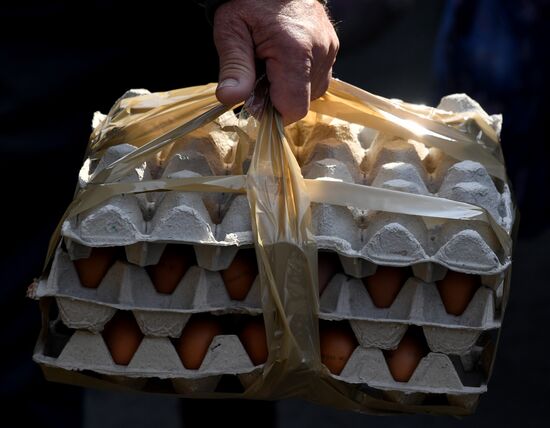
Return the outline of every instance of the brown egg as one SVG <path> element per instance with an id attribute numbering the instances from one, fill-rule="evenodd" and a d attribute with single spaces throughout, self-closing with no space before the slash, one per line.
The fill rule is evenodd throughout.
<path id="1" fill-rule="evenodd" d="M 254 250 L 239 250 L 229 267 L 221 272 L 221 275 L 230 298 L 234 300 L 244 300 L 246 297 L 258 273 L 258 269 Z"/>
<path id="2" fill-rule="evenodd" d="M 82 285 L 87 288 L 97 288 L 107 272 L 113 264 L 117 255 L 117 247 L 96 247 L 98 248 L 93 248 L 89 257 L 72 261 L 75 267 Z"/>
<path id="3" fill-rule="evenodd" d="M 437 282 L 437 286 L 443 303 L 448 313 L 456 316 L 460 315 L 464 312 L 480 285 L 480 277 L 476 275 L 462 273 L 449 270 L 446 275 L 442 280 Z"/>
<path id="4" fill-rule="evenodd" d="M 328 284 L 332 278 L 335 274 L 342 271 L 342 269 L 338 255 L 338 254 L 331 252 L 318 252 L 318 275 L 319 295 L 321 295 Z"/>
<path id="5" fill-rule="evenodd" d="M 159 293 L 170 294 L 174 291 L 185 274 L 190 267 L 195 264 L 195 258 L 192 246 L 169 244 L 166 247 L 159 261 L 156 265 L 151 265 L 146 268 L 155 288 Z"/>
<path id="6" fill-rule="evenodd" d="M 386 308 L 390 307 L 409 276 L 409 268 L 386 266 L 378 266 L 376 272 L 372 275 L 362 279 L 368 291 L 375 306 L 382 308 Z"/>
<path id="7" fill-rule="evenodd" d="M 355 335 L 347 323 L 328 322 L 320 325 L 320 343 L 321 361 L 329 370 L 333 374 L 338 375 L 342 372 L 348 360 L 358 345 Z"/>
<path id="8" fill-rule="evenodd" d="M 247 321 L 239 335 L 240 340 L 254 365 L 257 365 L 265 363 L 268 357 L 268 351 L 265 327 L 263 318 L 260 316 Z"/>
<path id="9" fill-rule="evenodd" d="M 142 340 L 143 335 L 131 311 L 118 311 L 112 319 L 106 324 L 102 334 L 105 342 L 115 363 L 121 365 L 127 365 L 131 360 Z"/>
<path id="10" fill-rule="evenodd" d="M 406 333 L 399 344 L 397 349 L 384 352 L 387 364 L 390 372 L 395 380 L 399 382 L 407 382 L 411 377 L 420 361 L 428 352 L 428 350 L 422 341 L 417 338 L 413 335 Z"/>
<path id="11" fill-rule="evenodd" d="M 184 366 L 188 369 L 199 369 L 208 351 L 209 346 L 215 336 L 222 334 L 222 329 L 221 324 L 214 316 L 208 315 L 196 315 L 191 317 L 183 330 L 182 334 L 176 344 L 176 349 Z"/>

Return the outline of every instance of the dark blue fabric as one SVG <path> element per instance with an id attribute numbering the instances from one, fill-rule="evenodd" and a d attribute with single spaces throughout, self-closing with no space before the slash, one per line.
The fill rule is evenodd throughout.
<path id="1" fill-rule="evenodd" d="M 444 13 L 435 56 L 435 68 L 441 94 L 455 92 L 465 92 L 477 100 L 490 113 L 502 113 L 504 118 L 502 140 L 509 175 L 514 185 L 521 213 L 520 234 L 533 234 L 548 226 L 547 218 L 550 214 L 550 206 L 546 197 L 542 197 L 543 189 L 550 185 L 550 170 L 546 165 L 550 156 L 547 127 L 549 88 L 548 77 L 550 73 L 549 64 L 547 29 L 550 9 L 548 1 L 478 0 L 448 0 Z"/>

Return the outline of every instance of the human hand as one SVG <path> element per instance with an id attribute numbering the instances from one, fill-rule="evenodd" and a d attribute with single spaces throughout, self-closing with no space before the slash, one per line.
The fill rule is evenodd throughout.
<path id="1" fill-rule="evenodd" d="M 217 8 L 214 18 L 214 41 L 219 55 L 220 65 L 219 83 L 216 94 L 219 101 L 227 105 L 234 105 L 248 98 L 254 87 L 256 77 L 255 58 L 265 61 L 266 74 L 270 84 L 270 97 L 273 104 L 282 116 L 285 124 L 294 122 L 304 117 L 309 109 L 310 101 L 323 95 L 327 90 L 339 45 L 338 38 L 323 6 L 316 0 L 230 0 Z"/>

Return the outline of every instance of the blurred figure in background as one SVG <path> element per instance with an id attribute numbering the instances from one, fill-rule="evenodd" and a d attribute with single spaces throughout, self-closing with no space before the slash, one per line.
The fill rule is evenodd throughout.
<path id="1" fill-rule="evenodd" d="M 339 33 L 342 46 L 334 75 L 375 93 L 408 101 L 436 105 L 442 96 L 452 93 L 466 93 L 477 101 L 489 114 L 502 113 L 504 118 L 501 138 L 509 176 L 512 181 L 521 215 L 520 234 L 528 236 L 548 227 L 545 220 L 550 213 L 550 207 L 545 198 L 537 198 L 542 187 L 550 184 L 550 172 L 540 161 L 549 158 L 550 145 L 545 143 L 545 128 L 550 84 L 547 77 L 550 73 L 547 37 L 550 9 L 550 2 L 546 0 L 449 0 L 445 2 L 412 0 L 366 0 L 358 2 L 340 0 L 331 2 L 331 8 Z"/>
<path id="2" fill-rule="evenodd" d="M 543 164 L 550 156 L 550 145 L 544 141 L 548 139 L 547 119 L 550 90 L 548 78 L 550 74 L 547 35 L 550 10 L 549 1 L 525 0 L 520 1 L 504 0 L 454 0 L 448 1 L 442 17 L 435 58 L 435 64 L 439 93 L 465 92 L 474 98 L 490 113 L 502 113 L 504 121 L 501 137 L 509 175 L 512 181 L 521 215 L 520 234 L 531 235 L 548 227 L 547 219 L 550 214 L 550 206 L 546 198 L 539 197 L 541 190 L 550 184 L 550 169 Z"/>

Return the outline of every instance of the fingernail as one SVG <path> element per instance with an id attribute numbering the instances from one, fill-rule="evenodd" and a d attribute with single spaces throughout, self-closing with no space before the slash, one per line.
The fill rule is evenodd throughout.
<path id="1" fill-rule="evenodd" d="M 228 78 L 220 82 L 218 86 L 218 89 L 229 87 L 235 87 L 239 85 L 239 84 L 238 80 L 232 78 Z"/>

